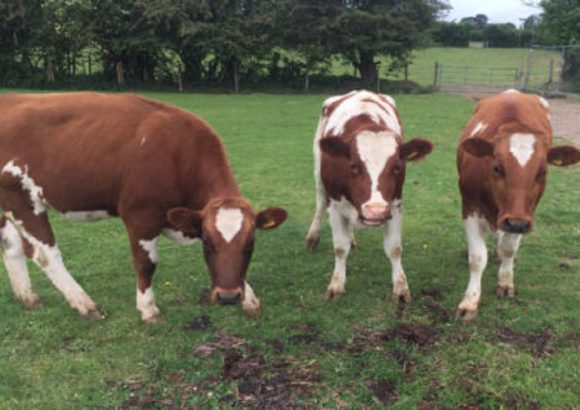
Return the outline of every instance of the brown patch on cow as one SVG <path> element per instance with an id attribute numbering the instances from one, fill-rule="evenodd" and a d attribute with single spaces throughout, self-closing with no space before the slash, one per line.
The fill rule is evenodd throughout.
<path id="1" fill-rule="evenodd" d="M 553 345 L 555 334 L 552 330 L 546 330 L 543 332 L 538 334 L 527 332 L 517 332 L 510 328 L 506 327 L 500 327 L 495 332 L 495 337 L 499 341 L 513 345 L 519 348 L 524 348 L 530 351 L 530 353 L 537 357 L 546 356 L 550 355 L 555 352 Z"/>
<path id="2" fill-rule="evenodd" d="M 399 396 L 396 392 L 396 385 L 392 382 L 385 379 L 381 379 L 374 381 L 370 381 L 366 383 L 368 387 L 373 393 L 373 399 L 377 405 L 392 405 L 399 400 Z"/>
<path id="3" fill-rule="evenodd" d="M 339 258 L 343 258 L 345 255 L 345 250 L 341 248 L 336 248 L 334 251 L 336 257 Z"/>
<path id="4" fill-rule="evenodd" d="M 396 259 L 400 259 L 402 254 L 401 248 L 399 247 L 395 247 L 392 251 L 390 255 L 392 259 L 393 258 Z"/>

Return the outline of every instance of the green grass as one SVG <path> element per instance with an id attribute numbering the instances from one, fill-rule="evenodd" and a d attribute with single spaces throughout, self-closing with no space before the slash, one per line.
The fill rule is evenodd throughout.
<path id="1" fill-rule="evenodd" d="M 471 325 L 464 325 L 453 318 L 468 278 L 454 158 L 458 137 L 472 110 L 472 101 L 445 94 L 396 97 L 408 138 L 420 135 L 435 141 L 436 149 L 425 161 L 409 166 L 405 190 L 404 265 L 415 300 L 403 312 L 390 302 L 390 266 L 382 251 L 380 229 L 357 232 L 358 249 L 349 257 L 347 294 L 336 302 L 325 302 L 324 295 L 333 263 L 330 229 L 325 221 L 319 252 L 307 254 L 302 243 L 314 208 L 311 144 L 323 96 L 225 95 L 148 94 L 201 115 L 221 134 L 243 193 L 259 208 L 277 204 L 289 210 L 289 220 L 275 232 L 260 232 L 248 277 L 261 300 L 263 312 L 259 318 L 248 318 L 237 308 L 209 305 L 201 300 L 210 282 L 199 246 L 181 247 L 164 240 L 160 241 L 160 261 L 154 282 L 158 303 L 167 321 L 151 327 L 141 324 L 135 306 L 135 284 L 126 235 L 118 219 L 91 224 L 68 222 L 55 215 L 52 220 L 67 267 L 87 291 L 107 313 L 107 319 L 93 323 L 80 318 L 35 267 L 32 271 L 32 280 L 45 306 L 30 312 L 14 301 L 6 274 L 0 275 L 0 409 L 56 409 L 191 406 L 221 408 L 234 406 L 237 398 L 248 400 L 258 391 L 253 383 L 282 383 L 298 374 L 304 385 L 287 387 L 296 402 L 311 408 L 379 407 L 386 403 L 405 410 L 431 404 L 437 408 L 456 408 L 463 405 L 481 408 L 576 408 L 580 407 L 579 299 L 580 293 L 580 190 L 576 189 L 580 169 L 551 169 L 547 190 L 536 215 L 536 229 L 522 241 L 516 269 L 516 299 L 499 301 L 494 294 L 497 263 L 492 257 L 484 278 L 480 317 Z M 243 338 L 247 343 L 233 351 L 200 357 L 195 349 L 226 334 Z M 186 328 L 194 321 L 211 326 L 195 330 Z M 248 363 L 255 359 L 261 366 L 257 374 Z M 279 407 L 281 402 L 271 401 L 269 407 Z"/>

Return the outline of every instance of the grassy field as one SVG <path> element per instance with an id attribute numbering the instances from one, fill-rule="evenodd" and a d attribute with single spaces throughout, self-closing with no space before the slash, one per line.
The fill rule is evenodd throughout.
<path id="1" fill-rule="evenodd" d="M 323 299 L 334 262 L 329 228 L 325 222 L 319 252 L 308 255 L 302 245 L 314 208 L 311 144 L 323 96 L 148 94 L 199 114 L 215 127 L 223 139 L 242 190 L 257 208 L 273 205 L 285 206 L 290 216 L 285 224 L 273 232 L 259 232 L 248 279 L 262 301 L 263 315 L 248 319 L 239 308 L 215 306 L 207 303 L 208 276 L 199 245 L 189 249 L 161 240 L 155 286 L 158 304 L 167 318 L 162 324 L 144 326 L 135 310 L 135 284 L 126 236 L 120 220 L 78 224 L 53 216 L 53 223 L 67 267 L 107 314 L 106 320 L 91 322 L 80 318 L 35 267 L 31 274 L 45 307 L 30 312 L 14 301 L 6 274 L 0 271 L 0 409 L 156 408 L 185 407 L 218 408 L 241 407 L 375 408 L 420 409 L 573 408 L 580 407 L 580 310 L 578 304 L 580 293 L 580 169 L 551 169 L 548 186 L 536 216 L 536 229 L 522 241 L 516 269 L 517 296 L 512 300 L 497 300 L 494 293 L 498 263 L 492 258 L 485 275 L 480 315 L 473 325 L 464 325 L 455 319 L 455 309 L 462 296 L 468 277 L 454 158 L 458 136 L 471 111 L 472 101 L 445 94 L 396 97 L 408 138 L 420 135 L 435 141 L 436 149 L 425 161 L 408 167 L 406 184 L 403 262 L 415 300 L 404 310 L 391 303 L 390 265 L 383 253 L 381 230 L 365 230 L 357 233 L 358 248 L 350 257 L 346 296 L 331 303 Z"/>

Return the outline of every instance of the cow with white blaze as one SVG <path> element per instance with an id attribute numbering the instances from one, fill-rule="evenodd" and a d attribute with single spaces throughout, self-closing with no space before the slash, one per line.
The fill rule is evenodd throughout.
<path id="1" fill-rule="evenodd" d="M 247 313 L 259 313 L 260 303 L 245 278 L 253 250 L 255 229 L 272 229 L 283 223 L 287 215 L 285 209 L 272 207 L 258 213 L 241 194 L 231 169 L 223 146 L 217 134 L 200 118 L 174 107 L 133 95 L 110 95 L 83 93 L 28 95 L 9 94 L 0 96 L 0 207 L 4 213 L 0 223 L 0 236 L 4 259 L 15 297 L 29 307 L 39 306 L 40 300 L 32 288 L 27 266 L 27 257 L 32 259 L 78 312 L 85 317 L 102 317 L 99 308 L 66 270 L 46 212 L 51 209 L 71 219 L 90 221 L 117 216 L 123 221 L 129 236 L 133 264 L 137 274 L 136 304 L 144 323 L 158 322 L 162 318 L 153 294 L 152 278 L 157 262 L 157 243 L 161 234 L 183 245 L 201 240 L 212 283 L 211 299 L 226 304 L 240 303 Z"/>
<path id="2" fill-rule="evenodd" d="M 458 308 L 459 317 L 466 322 L 476 318 L 481 294 L 481 280 L 488 258 L 485 237 L 486 232 L 492 231 L 497 239 L 497 253 L 500 260 L 497 287 L 497 297 L 513 297 L 515 290 L 513 274 L 514 262 L 522 236 L 532 229 L 535 210 L 545 189 L 548 169 L 548 165 L 567 166 L 580 162 L 580 151 L 572 146 L 552 146 L 553 137 L 548 102 L 542 97 L 522 93 L 515 90 L 509 90 L 498 95 L 481 100 L 477 105 L 471 119 L 465 128 L 458 147 L 457 158 L 464 224 L 467 237 L 470 278 L 465 294 Z"/>
<path id="3" fill-rule="evenodd" d="M 401 234 L 403 213 L 402 196 L 406 162 L 422 159 L 432 151 L 432 145 L 429 141 L 419 138 L 404 142 L 399 114 L 391 97 L 366 91 L 354 91 L 346 95 L 331 97 L 325 101 L 314 140 L 314 152 L 316 196 L 316 211 L 305 241 L 306 246 L 310 251 L 317 248 L 320 237 L 320 227 L 324 209 L 328 212 L 331 227 L 335 259 L 335 266 L 331 281 L 327 289 L 327 299 L 333 299 L 345 292 L 347 258 L 354 242 L 354 229 L 384 225 L 384 250 L 391 263 L 393 287 L 393 299 L 410 303 L 411 295 L 401 261 Z"/>

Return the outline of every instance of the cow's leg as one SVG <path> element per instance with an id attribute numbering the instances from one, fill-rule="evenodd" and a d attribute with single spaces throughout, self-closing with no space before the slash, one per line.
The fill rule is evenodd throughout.
<path id="1" fill-rule="evenodd" d="M 401 204 L 392 208 L 392 218 L 388 220 L 385 226 L 384 239 L 384 250 L 391 263 L 393 291 L 393 301 L 400 302 L 410 303 L 412 298 L 402 264 L 402 252 L 401 239 L 403 215 Z"/>
<path id="2" fill-rule="evenodd" d="M 467 237 L 468 244 L 470 280 L 463 299 L 458 308 L 458 312 L 461 319 L 466 322 L 472 320 L 476 317 L 481 293 L 481 279 L 488 260 L 488 254 L 485 241 L 485 232 L 483 226 L 484 222 L 482 218 L 475 215 L 471 215 L 463 221 Z"/>
<path id="3" fill-rule="evenodd" d="M 157 247 L 158 235 L 137 234 L 135 230 L 129 230 L 132 254 L 132 260 L 137 276 L 136 303 L 137 308 L 140 312 L 142 321 L 146 323 L 156 323 L 162 321 L 163 318 L 156 304 L 154 293 L 152 287 L 152 280 L 156 267 L 157 259 Z"/>
<path id="4" fill-rule="evenodd" d="M 331 225 L 334 252 L 335 256 L 335 265 L 331 281 L 327 289 L 326 298 L 331 301 L 345 292 L 346 272 L 346 263 L 351 247 L 353 229 L 348 222 L 338 210 L 331 206 L 328 209 L 329 217 L 329 221 Z"/>
<path id="5" fill-rule="evenodd" d="M 499 236 L 497 251 L 500 262 L 500 267 L 498 273 L 498 281 L 496 291 L 498 297 L 513 297 L 515 293 L 515 289 L 513 275 L 514 260 L 517 253 L 522 236 L 521 234 L 514 234 L 506 232 Z"/>
<path id="6" fill-rule="evenodd" d="M 247 314 L 252 315 L 257 315 L 261 312 L 259 299 L 256 296 L 252 288 L 247 281 L 245 284 L 245 293 L 244 299 L 242 302 L 242 308 Z"/>
<path id="7" fill-rule="evenodd" d="M 316 209 L 305 240 L 305 245 L 308 250 L 313 251 L 317 249 L 320 239 L 320 230 L 325 206 L 327 202 L 326 193 L 321 180 L 319 168 L 316 168 L 315 173 L 316 195 Z"/>
<path id="8" fill-rule="evenodd" d="M 27 263 L 27 260 L 24 248 L 23 240 L 13 224 L 4 217 L 0 218 L 0 233 L 1 245 L 3 252 L 3 258 L 9 277 L 15 297 L 23 303 L 26 307 L 31 308 L 39 307 L 41 305 L 39 297 L 32 289 Z"/>
<path id="9" fill-rule="evenodd" d="M 5 215 L 13 224 L 21 236 L 32 246 L 32 259 L 47 276 L 53 284 L 64 296 L 72 307 L 78 311 L 82 316 L 90 318 L 102 318 L 103 316 L 97 306 L 70 274 L 63 263 L 61 252 L 56 244 L 52 230 L 50 226 L 46 212 L 35 213 L 32 209 L 23 205 L 18 211 L 6 211 Z"/>

